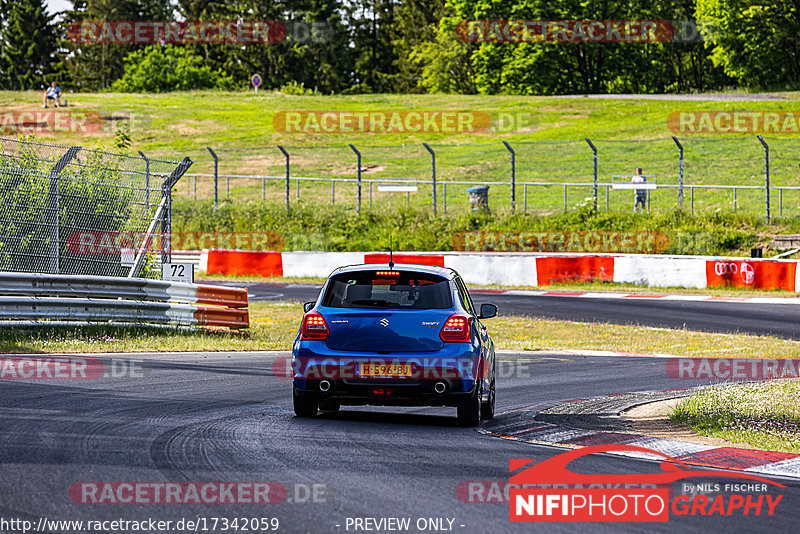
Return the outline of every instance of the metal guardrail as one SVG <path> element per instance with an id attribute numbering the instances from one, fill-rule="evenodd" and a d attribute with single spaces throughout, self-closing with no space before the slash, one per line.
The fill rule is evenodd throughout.
<path id="1" fill-rule="evenodd" d="M 28 326 L 32 321 L 44 325 L 68 322 L 99 324 L 118 323 L 143 326 L 156 325 L 169 325 L 186 327 L 213 326 L 241 329 L 249 327 L 248 298 L 246 289 L 131 278 L 1 272 L 0 277 L 0 319 L 7 325 L 17 321 Z"/>

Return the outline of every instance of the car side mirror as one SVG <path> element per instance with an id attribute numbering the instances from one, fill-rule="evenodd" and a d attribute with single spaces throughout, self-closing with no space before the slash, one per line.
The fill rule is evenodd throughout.
<path id="1" fill-rule="evenodd" d="M 480 307 L 480 312 L 479 319 L 486 319 L 494 317 L 497 315 L 498 307 L 493 304 L 482 304 Z"/>
<path id="2" fill-rule="evenodd" d="M 315 306 L 316 302 L 312 301 L 313 302 L 305 302 L 303 308 L 304 308 L 304 312 L 307 313 Z"/>

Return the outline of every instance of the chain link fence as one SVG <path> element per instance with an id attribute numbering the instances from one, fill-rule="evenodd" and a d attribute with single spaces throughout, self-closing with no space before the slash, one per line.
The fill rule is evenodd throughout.
<path id="1" fill-rule="evenodd" d="M 645 175 L 656 176 L 657 188 L 649 193 L 649 206 L 656 211 L 681 206 L 691 211 L 742 210 L 774 216 L 800 216 L 800 143 L 788 138 L 764 138 L 769 150 L 768 167 L 764 147 L 756 136 L 733 138 L 671 138 L 640 140 L 609 140 L 597 139 L 524 141 L 454 144 L 355 145 L 362 158 L 359 173 L 357 153 L 348 145 L 326 146 L 282 146 L 288 155 L 290 187 L 286 188 L 287 158 L 278 147 L 197 149 L 190 151 L 196 165 L 178 194 L 193 199 L 223 201 L 227 199 L 261 201 L 330 203 L 357 210 L 359 174 L 362 182 L 361 205 L 377 207 L 405 204 L 447 210 L 470 208 L 466 187 L 482 184 L 490 185 L 490 207 L 504 209 L 512 208 L 546 214 L 575 209 L 596 202 L 598 210 L 632 210 L 634 193 L 630 190 L 614 190 L 612 176 L 630 176 L 640 167 Z M 399 193 L 385 185 L 396 183 L 416 185 L 416 190 Z"/>
<path id="2" fill-rule="evenodd" d="M 171 232 L 171 190 L 193 162 L 188 158 L 178 162 L 72 147 L 0 137 L 0 271 L 161 278 L 161 263 L 170 260 L 169 239 L 162 239 Z"/>

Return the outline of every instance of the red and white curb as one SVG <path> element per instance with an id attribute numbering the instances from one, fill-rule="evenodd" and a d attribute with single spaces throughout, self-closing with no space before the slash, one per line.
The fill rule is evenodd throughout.
<path id="1" fill-rule="evenodd" d="M 800 479 L 800 454 L 717 446 L 661 438 L 623 431 L 586 429 L 538 421 L 533 418 L 545 411 L 532 407 L 498 414 L 498 418 L 485 423 L 477 430 L 481 433 L 503 439 L 573 449 L 596 445 L 621 444 L 644 447 L 668 455 L 689 465 L 764 474 L 795 479 Z M 607 452 L 607 454 L 650 460 L 662 461 L 663 457 L 636 451 Z M 553 407 L 565 409 L 590 401 L 603 401 L 617 397 L 613 395 L 594 399 L 578 399 L 565 402 Z M 664 394 L 663 398 L 672 398 L 688 395 L 693 389 L 681 389 L 662 392 L 642 392 L 641 395 Z M 511 416 L 511 422 L 505 422 L 501 416 Z"/>
<path id="2" fill-rule="evenodd" d="M 561 283 L 574 283 L 598 281 L 653 287 L 679 287 L 703 289 L 707 287 L 736 287 L 754 289 L 772 289 L 800 293 L 800 271 L 797 260 L 739 258 L 708 256 L 678 256 L 635 254 L 552 253 L 438 252 L 397 252 L 392 257 L 396 264 L 420 264 L 454 268 L 470 284 L 543 287 Z M 335 268 L 343 265 L 369 263 L 378 264 L 389 263 L 389 254 L 381 252 L 251 251 L 213 249 L 200 252 L 199 270 L 209 274 L 254 275 L 268 277 L 327 277 Z"/>
<path id="3" fill-rule="evenodd" d="M 754 304 L 789 304 L 800 305 L 800 298 L 796 297 L 738 297 L 702 295 L 660 294 L 600 292 L 525 290 L 481 289 L 472 289 L 470 293 L 481 294 L 498 294 L 516 296 L 559 297 L 593 299 L 647 300 L 698 302 L 706 301 L 715 302 L 736 302 Z"/>

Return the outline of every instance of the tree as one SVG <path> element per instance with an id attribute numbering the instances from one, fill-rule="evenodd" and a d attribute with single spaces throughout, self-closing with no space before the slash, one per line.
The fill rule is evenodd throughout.
<path id="1" fill-rule="evenodd" d="M 123 75 L 123 63 L 126 56 L 132 51 L 140 50 L 148 44 L 114 43 L 85 43 L 70 41 L 67 30 L 71 24 L 83 21 L 140 21 L 144 20 L 161 21 L 174 19 L 173 6 L 170 1 L 148 0 L 73 0 L 73 9 L 66 12 L 59 26 L 59 33 L 62 45 L 67 53 L 62 61 L 64 73 L 69 74 L 71 83 L 79 89 L 88 90 L 98 90 L 108 88 L 112 82 Z"/>
<path id="2" fill-rule="evenodd" d="M 53 69 L 52 65 L 56 47 L 56 37 L 51 17 L 47 15 L 43 0 L 17 0 L 9 3 L 4 2 L 0 11 L 0 83 L 4 88 L 10 89 L 25 90 L 44 85 L 45 78 Z"/>
<path id="3" fill-rule="evenodd" d="M 177 90 L 188 90 L 230 86 L 233 82 L 229 77 L 218 71 L 212 71 L 210 67 L 204 63 L 201 57 L 192 54 L 189 49 L 179 46 L 154 44 L 140 51 L 131 52 L 125 59 L 124 75 L 113 82 L 111 89 L 120 92 L 165 92 Z"/>
<path id="4" fill-rule="evenodd" d="M 774 0 L 767 2 L 760 0 L 697 0 L 696 17 L 701 26 L 708 47 L 712 49 L 711 58 L 715 65 L 721 66 L 728 75 L 747 85 L 764 87 L 781 86 L 797 87 L 800 82 L 800 5 L 796 1 Z"/>

